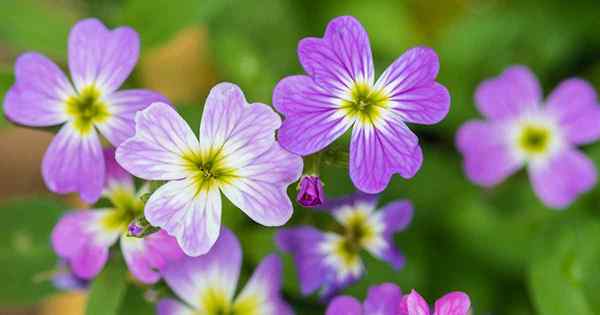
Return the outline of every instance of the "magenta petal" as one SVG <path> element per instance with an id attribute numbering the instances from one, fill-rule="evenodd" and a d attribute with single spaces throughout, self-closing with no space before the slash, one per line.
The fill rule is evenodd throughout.
<path id="1" fill-rule="evenodd" d="M 468 315 L 470 307 L 470 301 L 469 296 L 462 292 L 452 292 L 445 295 L 441 298 L 436 301 L 434 315 Z"/>
<path id="2" fill-rule="evenodd" d="M 69 66 L 75 86 L 79 91 L 90 85 L 94 85 L 107 94 L 116 90 L 130 74 L 137 61 L 139 53 L 139 36 L 132 28 L 122 27 L 110 31 L 98 19 L 83 19 L 73 26 L 69 35 L 68 51 L 69 55 Z"/>
<path id="3" fill-rule="evenodd" d="M 73 192 L 78 192 L 83 200 L 89 203 L 93 203 L 98 200 L 102 192 L 105 178 L 105 167 L 103 154 L 100 142 L 94 129 L 87 135 L 81 135 L 68 123 L 62 127 L 49 146 L 44 156 L 42 164 L 42 173 L 45 183 L 52 192 L 63 194 Z"/>
<path id="4" fill-rule="evenodd" d="M 529 168 L 529 172 L 535 192 L 542 201 L 548 206 L 554 208 L 565 208 L 577 198 L 581 194 L 588 191 L 593 188 L 597 181 L 596 168 L 591 160 L 580 152 L 574 149 L 566 149 L 555 156 L 545 165 Z"/>
<path id="5" fill-rule="evenodd" d="M 196 313 L 184 304 L 174 299 L 167 298 L 169 299 L 162 299 L 157 303 L 156 308 L 156 315 L 193 315 Z"/>
<path id="6" fill-rule="evenodd" d="M 368 294 L 364 304 L 364 311 L 365 315 L 371 314 L 386 315 L 400 315 L 400 302 L 402 298 L 401 290 L 397 285 L 390 283 L 385 283 L 380 285 L 369 288 Z"/>
<path id="7" fill-rule="evenodd" d="M 522 113 L 539 108 L 542 96 L 542 92 L 538 82 L 534 74 L 527 68 L 523 66 L 512 66 L 504 71 L 500 76 L 485 81 L 478 86 L 475 96 L 475 100 L 479 110 L 482 114 L 491 119 L 504 119 L 517 117 Z"/>
<path id="8" fill-rule="evenodd" d="M 16 123 L 31 126 L 50 126 L 62 123 L 67 120 L 64 103 L 67 98 L 75 93 L 70 83 L 59 67 L 50 60 L 44 56 L 36 53 L 25 53 L 16 60 L 15 71 L 16 82 L 6 94 L 4 101 L 4 112 L 8 119 Z"/>
<path id="9" fill-rule="evenodd" d="M 584 144 L 594 142 L 600 138 L 600 108 L 595 90 L 588 82 L 578 79 L 571 79 L 563 82 L 551 93 L 546 102 L 546 111 L 556 117 L 565 136 L 571 143 L 580 144 Z"/>
<path id="10" fill-rule="evenodd" d="M 401 308 L 405 310 L 407 313 L 406 315 L 430 315 L 429 306 L 422 296 L 414 290 L 412 290 L 411 293 L 403 297 Z"/>
<path id="11" fill-rule="evenodd" d="M 368 315 L 372 313 L 363 313 L 362 306 L 359 301 L 354 298 L 350 296 L 339 296 L 332 300 L 332 301 L 327 308 L 325 315 Z"/>
<path id="12" fill-rule="evenodd" d="M 464 124 L 457 133 L 456 140 L 458 150 L 463 154 L 465 171 L 470 180 L 480 185 L 489 187 L 496 185 L 515 172 L 522 166 L 522 162 L 518 160 L 511 154 L 501 125 L 493 122 L 471 121 Z"/>

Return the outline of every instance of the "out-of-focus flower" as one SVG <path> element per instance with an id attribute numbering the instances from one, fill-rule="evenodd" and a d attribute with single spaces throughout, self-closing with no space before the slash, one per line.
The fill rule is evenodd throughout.
<path id="1" fill-rule="evenodd" d="M 168 263 L 179 259 L 183 254 L 173 237 L 169 236 L 166 232 L 160 231 L 142 238 L 131 237 L 127 236 L 129 223 L 137 216 L 143 212 L 143 204 L 139 198 L 140 194 L 144 193 L 144 188 L 136 194 L 132 177 L 121 168 L 114 159 L 114 150 L 108 149 L 104 151 L 106 167 L 106 187 L 104 191 L 105 196 L 112 201 L 113 208 L 74 211 L 65 215 L 55 227 L 52 233 L 52 244 L 56 253 L 68 263 L 70 268 L 77 277 L 87 279 L 95 277 L 102 269 L 108 259 L 110 247 L 120 239 L 121 250 L 131 273 L 140 281 L 146 283 L 153 283 L 159 280 L 160 276 L 157 271 L 164 267 Z"/>
<path id="2" fill-rule="evenodd" d="M 305 38 L 299 44 L 298 52 L 301 64 L 308 75 L 288 76 L 278 83 L 273 93 L 273 102 L 276 109 L 284 115 L 285 119 L 278 133 L 278 138 L 283 147 L 296 154 L 306 155 L 321 151 L 352 127 L 349 164 L 351 180 L 359 190 L 369 193 L 378 193 L 384 190 L 393 174 L 398 173 L 405 178 L 413 177 L 422 164 L 422 153 L 416 136 L 405 123 L 434 124 L 443 119 L 449 110 L 450 97 L 446 88 L 435 81 L 439 68 L 438 57 L 432 49 L 421 47 L 412 48 L 401 56 L 375 81 L 373 63 L 368 35 L 360 23 L 353 17 L 346 16 L 337 18 L 330 22 L 323 38 Z"/>
<path id="3" fill-rule="evenodd" d="M 326 310 L 326 315 L 407 315 L 402 313 L 401 312 L 401 306 L 402 296 L 400 288 L 394 284 L 390 283 L 386 283 L 369 288 L 368 294 L 363 304 L 353 297 L 349 296 L 339 296 L 333 299 Z"/>
<path id="4" fill-rule="evenodd" d="M 248 104 L 240 88 L 231 83 L 220 83 L 212 89 L 207 99 L 203 114 L 199 141 L 184 120 L 168 104 L 156 103 L 136 115 L 136 134 L 118 147 L 116 157 L 119 163 L 135 176 L 150 180 L 168 181 L 151 195 L 145 207 L 145 217 L 154 226 L 160 227 L 176 238 L 187 255 L 196 256 L 207 253 L 218 238 L 221 218 L 221 191 L 237 207 L 258 223 L 267 226 L 281 226 L 291 217 L 293 210 L 291 202 L 286 192 L 287 186 L 299 178 L 302 170 L 302 159 L 281 148 L 275 140 L 274 133 L 281 123 L 279 116 L 267 105 L 256 103 Z"/>
<path id="5" fill-rule="evenodd" d="M 301 178 L 299 185 L 299 190 L 297 196 L 297 202 L 301 205 L 305 207 L 313 207 L 318 206 L 323 204 L 325 200 L 325 195 L 323 189 L 323 184 L 319 176 L 306 175 Z"/>
<path id="6" fill-rule="evenodd" d="M 433 315 L 468 315 L 470 308 L 470 299 L 468 295 L 462 292 L 450 292 L 439 299 L 435 302 Z M 431 314 L 428 303 L 413 289 L 410 294 L 403 296 L 400 308 L 400 315 L 429 315 Z"/>
<path id="7" fill-rule="evenodd" d="M 34 127 L 45 127 L 63 124 L 45 154 L 42 165 L 42 174 L 47 187 L 55 193 L 79 192 L 82 199 L 90 203 L 95 202 L 101 195 L 104 182 L 104 165 L 101 146 L 97 130 L 115 147 L 134 133 L 134 113 L 153 102 L 164 100 L 161 95 L 147 90 L 117 90 L 130 73 L 137 62 L 139 50 L 139 38 L 135 31 L 124 26 L 110 31 L 97 19 L 86 19 L 77 23 L 70 32 L 68 45 L 69 55 L 69 64 L 73 85 L 57 65 L 41 54 L 29 52 L 22 55 L 16 60 L 15 71 L 16 82 L 7 93 L 4 100 L 4 111 L 7 118 L 18 124 Z"/>
<path id="8" fill-rule="evenodd" d="M 73 290 L 81 290 L 87 288 L 89 281 L 86 279 L 81 278 L 74 274 L 66 262 L 62 259 L 60 259 L 57 270 L 53 273 L 51 279 L 54 286 L 59 289 L 64 290 L 72 291 Z"/>
<path id="9" fill-rule="evenodd" d="M 457 147 L 464 157 L 464 166 L 467 176 L 475 183 L 487 187 L 494 186 L 519 169 L 526 165 L 535 193 L 548 207 L 559 208 L 567 207 L 579 195 L 591 189 L 597 182 L 596 168 L 591 161 L 577 149 L 577 145 L 595 142 L 600 136 L 600 107 L 597 102 L 596 94 L 592 86 L 583 80 L 570 79 L 563 82 L 549 95 L 543 107 L 542 92 L 540 86 L 534 75 L 525 66 L 513 66 L 504 71 L 500 76 L 483 82 L 476 91 L 475 99 L 479 110 L 488 120 L 469 121 L 459 129 L 456 137 Z"/>
<path id="10" fill-rule="evenodd" d="M 412 205 L 407 201 L 397 201 L 387 204 L 383 209 L 376 211 L 377 200 L 376 196 L 359 193 L 350 197 L 331 201 L 323 207 L 330 210 L 335 219 L 343 228 L 343 233 L 323 232 L 311 226 L 305 226 L 283 229 L 278 232 L 276 239 L 277 244 L 280 249 L 293 255 L 300 279 L 302 293 L 307 295 L 321 288 L 321 296 L 326 299 L 361 277 L 364 269 L 360 254 L 363 249 L 375 256 L 388 262 L 397 270 L 405 264 L 405 259 L 394 246 L 393 236 L 397 232 L 404 230 L 411 221 L 413 212 Z"/>
<path id="11" fill-rule="evenodd" d="M 218 240 L 207 254 L 197 257 L 187 257 L 165 268 L 161 273 L 167 284 L 183 302 L 172 299 L 162 299 L 157 306 L 157 314 L 164 315 L 196 314 L 277 315 L 285 315 L 294 314 L 281 297 L 281 261 L 276 255 L 271 255 L 263 259 L 246 285 L 235 298 L 242 259 L 242 254 L 239 242 L 233 233 L 224 228 L 220 232 Z"/>

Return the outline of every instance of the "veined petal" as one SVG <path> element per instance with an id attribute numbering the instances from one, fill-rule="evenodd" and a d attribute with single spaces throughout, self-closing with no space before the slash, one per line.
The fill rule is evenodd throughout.
<path id="1" fill-rule="evenodd" d="M 277 226 L 285 224 L 292 215 L 293 209 L 291 202 L 287 194 L 287 186 L 299 178 L 302 170 L 302 159 L 295 155 L 281 148 L 278 143 L 273 143 L 272 147 L 266 152 L 242 166 L 236 172 L 237 177 L 232 183 L 220 187 L 228 199 L 256 222 L 266 226 Z"/>
<path id="2" fill-rule="evenodd" d="M 145 215 L 148 221 L 154 226 L 160 227 L 176 238 L 183 251 L 190 256 L 202 255 L 208 252 L 218 238 L 221 221 L 221 203 L 220 192 L 216 187 L 209 189 L 199 189 L 195 181 L 190 178 L 168 182 L 153 193 L 145 206 Z"/>
<path id="3" fill-rule="evenodd" d="M 570 79 L 561 83 L 550 95 L 547 100 L 545 110 L 557 118 L 565 137 L 571 142 L 575 144 L 583 144 L 593 142 L 600 138 L 600 108 L 595 90 L 588 82 L 578 79 Z"/>
<path id="4" fill-rule="evenodd" d="M 210 304 L 218 302 L 231 303 L 236 289 L 240 270 L 242 257 L 240 244 L 234 234 L 224 227 L 220 232 L 219 238 L 208 254 L 197 257 L 185 257 L 174 263 L 169 265 L 162 271 L 162 275 L 169 286 L 180 298 L 193 307 L 198 314 L 209 314 Z"/>
<path id="5" fill-rule="evenodd" d="M 149 107 L 137 113 L 135 118 L 136 124 L 135 136 L 125 141 L 117 148 L 116 159 L 122 167 L 137 177 L 149 180 L 171 180 L 185 178 L 188 174 L 183 156 L 191 151 L 196 151 L 199 145 L 197 139 L 188 125 L 171 106 L 163 103 L 154 103 Z"/>
<path id="6" fill-rule="evenodd" d="M 60 68 L 45 56 L 37 53 L 26 53 L 18 57 L 15 66 L 15 83 L 7 93 L 4 99 L 4 112 L 7 118 L 16 123 L 31 126 L 51 126 L 66 122 L 65 102 L 67 98 L 75 93 L 74 89 Z"/>
<path id="7" fill-rule="evenodd" d="M 89 85 L 93 85 L 100 89 L 104 94 L 109 94 L 117 89 L 130 74 L 138 59 L 140 42 L 138 34 L 132 29 L 128 27 L 120 27 L 109 31 L 98 19 L 83 19 L 73 26 L 69 35 L 68 51 L 69 55 L 69 66 L 75 86 L 80 91 Z"/>
<path id="8" fill-rule="evenodd" d="M 104 148 L 103 153 L 106 173 L 105 177 L 104 194 L 107 195 L 118 190 L 124 190 L 129 192 L 133 195 L 135 189 L 134 184 L 133 177 L 128 173 L 119 165 L 115 159 L 115 148 Z"/>
<path id="9" fill-rule="evenodd" d="M 112 145 L 116 147 L 135 134 L 135 123 L 134 119 L 137 112 L 146 108 L 153 103 L 160 102 L 168 103 L 167 99 L 158 93 L 152 91 L 139 89 L 141 90 L 130 90 L 118 91 L 108 95 L 105 100 L 110 115 L 105 122 L 96 125 L 102 134 L 110 141 Z"/>
<path id="10" fill-rule="evenodd" d="M 340 99 L 318 85 L 310 77 L 298 75 L 287 77 L 280 81 L 275 88 L 273 95 L 273 106 L 286 117 L 278 133 L 278 140 L 285 149 L 300 155 L 307 155 L 320 151 L 342 135 L 351 127 L 353 121 L 339 114 Z"/>
<path id="11" fill-rule="evenodd" d="M 404 297 L 402 301 L 407 312 L 407 315 L 430 315 L 429 306 L 422 296 L 414 290 L 412 290 L 411 293 Z"/>
<path id="12" fill-rule="evenodd" d="M 156 309 L 157 315 L 194 315 L 195 312 L 184 304 L 176 300 L 172 299 L 161 299 L 157 304 Z"/>
<path id="13" fill-rule="evenodd" d="M 325 315 L 363 315 L 376 314 L 374 313 L 363 313 L 362 305 L 359 301 L 354 298 L 350 296 L 339 296 L 334 299 L 331 302 L 328 306 Z"/>
<path id="14" fill-rule="evenodd" d="M 47 186 L 52 192 L 63 194 L 73 192 L 78 192 L 83 200 L 89 203 L 93 203 L 98 200 L 101 195 L 103 188 L 105 176 L 105 167 L 103 154 L 101 146 L 95 130 L 93 128 L 88 134 L 82 135 L 69 122 L 62 127 L 49 146 L 44 156 L 42 164 L 42 175 Z"/>
<path id="15" fill-rule="evenodd" d="M 391 315 L 400 315 L 400 302 L 402 298 L 401 290 L 398 286 L 392 283 L 385 283 L 380 285 L 369 288 L 368 294 L 364 304 L 364 314 Z"/>
<path id="16" fill-rule="evenodd" d="M 382 209 L 380 211 L 382 217 L 381 221 L 384 225 L 383 238 L 386 244 L 383 248 L 379 249 L 367 248 L 371 253 L 378 257 L 380 257 L 392 265 L 396 269 L 401 268 L 405 262 L 405 258 L 396 247 L 394 240 L 394 234 L 405 229 L 411 221 L 413 216 L 413 208 L 410 201 L 396 201 L 388 204 Z"/>
<path id="17" fill-rule="evenodd" d="M 337 95 L 345 92 L 352 87 L 353 82 L 360 82 L 372 84 L 374 77 L 373 62 L 368 35 L 359 21 L 350 16 L 342 16 L 332 20 L 328 25 L 323 38 L 306 38 L 300 41 L 298 51 L 300 61 L 305 70 L 320 86 Z"/>
<path id="18" fill-rule="evenodd" d="M 435 310 L 433 315 L 468 315 L 470 307 L 470 301 L 469 296 L 462 292 L 452 292 L 445 295 L 439 299 L 435 303 Z"/>

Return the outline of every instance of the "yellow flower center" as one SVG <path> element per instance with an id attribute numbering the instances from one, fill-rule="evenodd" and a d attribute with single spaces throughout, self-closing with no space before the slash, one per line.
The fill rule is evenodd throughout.
<path id="1" fill-rule="evenodd" d="M 233 306 L 229 299 L 222 290 L 210 288 L 201 296 L 201 304 L 206 312 L 201 315 L 260 315 L 261 305 L 260 301 L 257 297 L 252 295 L 240 298 L 233 303 Z"/>
<path id="2" fill-rule="evenodd" d="M 381 117 L 382 111 L 388 108 L 388 102 L 389 98 L 382 91 L 374 90 L 370 85 L 361 83 L 356 83 L 352 89 L 350 95 L 350 100 L 344 100 L 341 105 L 341 109 L 347 117 L 354 118 L 363 124 L 375 124 L 377 120 Z"/>
<path id="3" fill-rule="evenodd" d="M 66 113 L 73 118 L 75 129 L 81 134 L 88 134 L 93 128 L 94 124 L 101 123 L 107 120 L 110 115 L 107 105 L 102 101 L 100 91 L 93 86 L 89 86 L 85 88 L 77 95 L 69 97 L 66 102 Z"/>
<path id="4" fill-rule="evenodd" d="M 110 214 L 106 215 L 101 223 L 107 230 L 115 230 L 117 229 L 126 231 L 129 224 L 134 218 L 143 213 L 144 205 L 141 199 L 135 196 L 132 192 L 125 189 L 116 189 L 110 192 L 109 198 L 114 207 Z"/>
<path id="5" fill-rule="evenodd" d="M 202 153 L 191 152 L 183 156 L 184 162 L 193 179 L 197 186 L 197 193 L 210 190 L 223 185 L 229 184 L 234 181 L 237 176 L 234 168 L 229 167 L 221 150 L 210 150 Z"/>
<path id="6" fill-rule="evenodd" d="M 526 154 L 533 155 L 545 153 L 548 150 L 551 138 L 551 132 L 548 128 L 544 126 L 532 125 L 527 125 L 522 128 L 518 141 L 519 146 Z"/>

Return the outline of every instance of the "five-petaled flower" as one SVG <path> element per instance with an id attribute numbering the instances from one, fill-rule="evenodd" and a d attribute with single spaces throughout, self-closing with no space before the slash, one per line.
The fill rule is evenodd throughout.
<path id="1" fill-rule="evenodd" d="M 309 226 L 281 229 L 276 237 L 277 244 L 280 249 L 293 255 L 300 279 L 302 293 L 307 295 L 321 288 L 321 295 L 325 300 L 343 288 L 360 278 L 364 270 L 360 254 L 364 248 L 373 255 L 388 262 L 397 270 L 404 265 L 405 260 L 395 247 L 393 238 L 395 233 L 404 230 L 411 221 L 413 212 L 412 205 L 407 201 L 396 201 L 388 204 L 382 209 L 376 212 L 377 196 L 358 193 L 355 195 L 326 203 L 323 208 L 330 210 L 335 219 L 343 229 L 343 233 L 323 232 L 313 227 Z"/>
<path id="2" fill-rule="evenodd" d="M 525 66 L 512 66 L 498 77 L 483 82 L 476 91 L 475 100 L 479 110 L 487 119 L 486 121 L 471 121 L 462 126 L 456 135 L 458 148 L 464 157 L 464 165 L 467 176 L 474 182 L 483 186 L 494 186 L 522 167 L 526 166 L 535 192 L 548 207 L 563 208 L 569 205 L 578 195 L 591 189 L 596 183 L 596 169 L 592 161 L 578 150 L 577 145 L 593 142 L 600 138 L 600 107 L 597 103 L 596 94 L 592 86 L 580 79 L 570 79 L 563 82 L 552 92 L 542 107 L 542 91 L 536 78 Z"/>
<path id="3" fill-rule="evenodd" d="M 198 139 L 187 124 L 174 109 L 164 103 L 156 103 L 136 115 L 136 135 L 118 147 L 116 157 L 119 163 L 135 176 L 149 180 L 169 181 L 152 194 L 145 207 L 145 218 L 154 226 L 161 227 L 176 238 L 187 255 L 194 256 L 201 255 L 209 251 L 219 235 L 221 214 L 221 192 L 235 205 L 255 221 L 266 226 L 280 226 L 288 221 L 294 211 L 286 191 L 287 186 L 299 178 L 302 170 L 302 159 L 280 147 L 275 140 L 274 131 L 282 124 L 279 116 L 267 105 L 256 103 L 248 104 L 240 88 L 231 83 L 221 83 L 214 87 L 206 100 Z"/>
<path id="4" fill-rule="evenodd" d="M 58 222 L 52 233 L 52 244 L 56 253 L 68 263 L 70 268 L 76 276 L 85 279 L 93 278 L 100 272 L 107 261 L 109 256 L 110 247 L 120 239 L 121 250 L 131 273 L 140 281 L 146 283 L 153 283 L 159 280 L 160 276 L 157 271 L 169 264 L 181 258 L 183 254 L 175 239 L 163 231 L 152 234 L 144 238 L 139 238 L 127 236 L 129 223 L 137 216 L 143 212 L 143 203 L 138 197 L 147 191 L 143 188 L 136 193 L 132 177 L 119 166 L 114 159 L 114 150 L 107 148 L 104 152 L 106 167 L 106 186 L 103 194 L 111 201 L 113 207 L 109 208 L 89 210 L 80 210 L 68 213 Z"/>
<path id="5" fill-rule="evenodd" d="M 416 136 L 404 123 L 433 124 L 443 119 L 449 110 L 450 97 L 446 88 L 435 81 L 439 68 L 438 57 L 432 49 L 420 47 L 410 49 L 401 56 L 375 81 L 373 63 L 368 35 L 356 18 L 347 16 L 337 18 L 330 22 L 323 38 L 305 38 L 299 44 L 298 52 L 301 64 L 308 75 L 288 76 L 278 83 L 273 94 L 274 107 L 286 117 L 277 136 L 283 147 L 296 154 L 306 155 L 321 151 L 352 127 L 349 168 L 352 181 L 359 190 L 369 193 L 378 193 L 384 190 L 393 174 L 398 173 L 405 178 L 412 178 L 422 164 L 422 153 Z"/>
<path id="6" fill-rule="evenodd" d="M 281 274 L 282 268 L 280 260 L 276 255 L 271 255 L 263 259 L 246 285 L 235 298 L 242 259 L 242 251 L 238 240 L 232 232 L 223 228 L 216 243 L 207 254 L 197 257 L 187 257 L 169 266 L 162 271 L 162 275 L 168 285 L 183 302 L 170 298 L 160 300 L 157 306 L 157 315 L 212 314 L 259 315 L 289 315 L 293 314 L 289 306 L 281 297 Z"/>
<path id="7" fill-rule="evenodd" d="M 79 192 L 82 199 L 90 203 L 94 202 L 100 197 L 104 182 L 104 164 L 101 145 L 96 129 L 115 147 L 134 134 L 134 113 L 152 103 L 164 100 L 161 95 L 147 90 L 132 90 L 116 91 L 128 76 L 137 62 L 139 51 L 139 39 L 137 33 L 128 27 L 121 27 L 110 31 L 97 19 L 86 19 L 77 23 L 70 32 L 68 45 L 69 67 L 72 77 L 72 84 L 58 66 L 40 53 L 25 53 L 17 59 L 15 67 L 16 82 L 6 94 L 4 102 L 4 112 L 8 119 L 16 123 L 33 127 L 44 127 L 64 124 L 48 148 L 43 159 L 42 174 L 47 187 L 55 193 Z"/>

